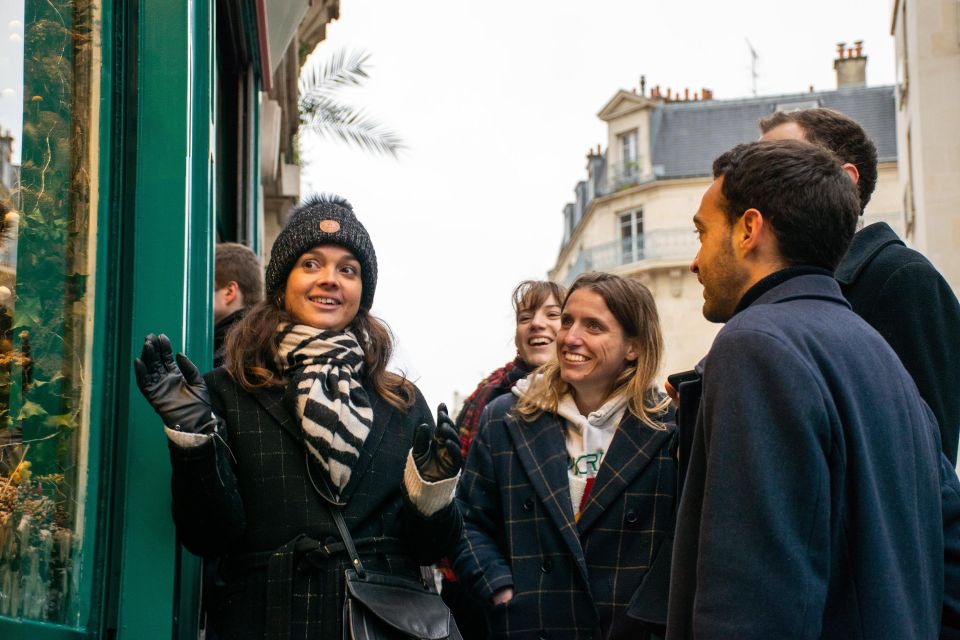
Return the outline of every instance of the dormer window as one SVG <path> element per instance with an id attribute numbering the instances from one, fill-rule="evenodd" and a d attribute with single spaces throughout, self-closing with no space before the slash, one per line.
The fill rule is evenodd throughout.
<path id="1" fill-rule="evenodd" d="M 632 171 L 636 172 L 637 164 L 637 129 L 621 134 L 618 137 L 620 142 L 621 154 L 621 161 L 625 173 Z"/>
<path id="2" fill-rule="evenodd" d="M 640 174 L 639 166 L 638 133 L 636 129 L 618 135 L 617 139 L 619 146 L 619 158 L 613 169 L 612 183 L 615 189 L 627 188 L 638 183 Z"/>

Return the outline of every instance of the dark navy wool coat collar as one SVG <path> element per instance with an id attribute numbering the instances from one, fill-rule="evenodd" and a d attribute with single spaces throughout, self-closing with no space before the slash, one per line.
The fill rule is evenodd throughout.
<path id="1" fill-rule="evenodd" d="M 763 304 L 774 304 L 802 299 L 815 300 L 822 300 L 839 304 L 849 309 L 850 305 L 844 297 L 835 279 L 829 275 L 809 274 L 792 278 L 761 295 L 747 309 Z"/>
<path id="2" fill-rule="evenodd" d="M 862 271 L 882 249 L 892 244 L 904 244 L 888 224 L 884 222 L 878 222 L 865 227 L 855 234 L 846 254 L 836 269 L 836 279 L 844 285 L 848 285 L 857 279 Z"/>

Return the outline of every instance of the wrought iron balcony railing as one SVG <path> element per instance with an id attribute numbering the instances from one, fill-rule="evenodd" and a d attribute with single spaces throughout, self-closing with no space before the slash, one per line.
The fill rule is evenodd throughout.
<path id="1" fill-rule="evenodd" d="M 640 174 L 639 163 L 638 161 L 623 163 L 610 163 L 608 170 L 611 182 L 608 188 L 611 192 L 637 185 L 640 181 Z"/>
<path id="2" fill-rule="evenodd" d="M 699 246 L 696 236 L 692 227 L 671 228 L 656 230 L 589 248 L 580 253 L 564 279 L 564 283 L 567 287 L 582 273 L 593 271 L 609 271 L 618 267 L 652 259 L 669 259 L 692 260 Z"/>

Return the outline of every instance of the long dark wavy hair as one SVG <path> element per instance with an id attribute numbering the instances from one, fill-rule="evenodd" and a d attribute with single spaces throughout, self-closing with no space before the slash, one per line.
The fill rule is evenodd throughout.
<path id="1" fill-rule="evenodd" d="M 225 367 L 232 378 L 246 390 L 283 386 L 287 383 L 278 351 L 278 324 L 296 321 L 283 309 L 282 296 L 256 303 L 228 334 L 225 347 Z M 400 411 L 408 410 L 415 402 L 414 385 L 404 377 L 386 369 L 393 350 L 393 336 L 387 324 L 370 314 L 368 310 L 362 308 L 347 328 L 355 334 L 364 353 L 365 374 L 372 383 L 378 395 Z"/>

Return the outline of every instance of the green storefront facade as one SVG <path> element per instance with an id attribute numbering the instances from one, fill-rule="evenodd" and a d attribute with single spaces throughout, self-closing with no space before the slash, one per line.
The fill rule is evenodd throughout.
<path id="1" fill-rule="evenodd" d="M 213 247 L 217 240 L 236 240 L 260 248 L 259 101 L 267 44 L 264 2 L 253 0 L 19 0 L 22 17 L 8 23 L 23 38 L 22 124 L 16 144 L 19 148 L 18 179 L 0 189 L 3 227 L 0 248 L 0 638 L 196 638 L 200 561 L 179 549 L 170 515 L 169 466 L 165 437 L 158 419 L 136 389 L 130 365 L 146 333 L 163 331 L 196 362 L 210 362 L 212 350 Z"/>

